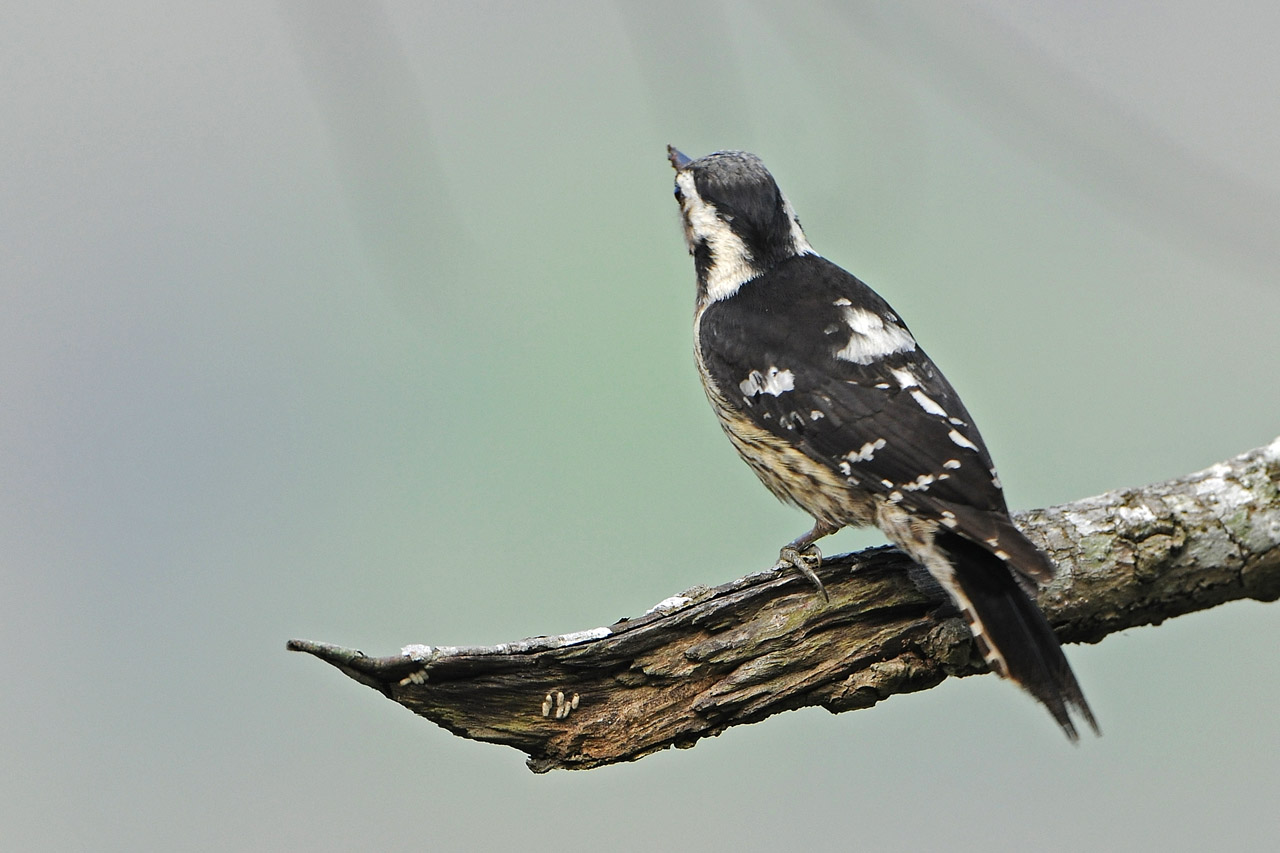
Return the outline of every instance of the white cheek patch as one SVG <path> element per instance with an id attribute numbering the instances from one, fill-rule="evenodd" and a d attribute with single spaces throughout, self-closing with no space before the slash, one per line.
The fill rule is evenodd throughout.
<path id="1" fill-rule="evenodd" d="M 847 305 L 840 305 L 841 313 L 852 334 L 847 344 L 835 354 L 837 358 L 854 363 L 866 365 L 892 354 L 916 349 L 916 342 L 907 330 L 873 312 Z M 836 305 L 846 300 L 837 300 Z"/>
<path id="2" fill-rule="evenodd" d="M 704 202 L 697 192 L 692 172 L 680 172 L 675 179 L 683 196 L 682 206 L 686 230 L 686 238 L 692 250 L 697 243 L 706 243 L 711 253 L 713 262 L 709 270 L 706 285 L 708 302 L 714 302 L 733 296 L 743 284 L 757 277 L 762 271 L 754 266 L 750 253 L 741 238 L 737 236 L 726 222 L 718 216 L 714 208 Z"/>
<path id="3" fill-rule="evenodd" d="M 776 396 L 794 390 L 794 374 L 788 369 L 779 370 L 776 366 L 770 366 L 765 372 L 754 370 L 738 385 L 743 395 L 748 398 L 764 393 Z"/>

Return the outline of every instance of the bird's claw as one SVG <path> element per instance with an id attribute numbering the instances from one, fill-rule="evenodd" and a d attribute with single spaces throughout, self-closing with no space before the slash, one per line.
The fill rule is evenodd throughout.
<path id="1" fill-rule="evenodd" d="M 779 558 L 773 567 L 775 571 L 790 569 L 797 571 L 812 583 L 826 602 L 830 600 L 823 584 L 817 575 L 815 570 L 821 565 L 822 557 L 820 550 L 816 545 L 810 545 L 802 550 L 789 546 L 785 547 L 780 551 Z"/>

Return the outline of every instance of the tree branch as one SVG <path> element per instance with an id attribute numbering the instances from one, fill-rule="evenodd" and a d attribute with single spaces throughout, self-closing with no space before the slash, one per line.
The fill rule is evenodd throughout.
<path id="1" fill-rule="evenodd" d="M 946 678 L 987 671 L 964 624 L 935 583 L 896 549 L 883 547 L 827 559 L 818 571 L 831 597 L 825 603 L 804 579 L 792 574 L 758 573 L 712 589 L 696 588 L 672 597 L 642 616 L 593 630 L 484 647 L 407 646 L 399 655 L 373 659 L 358 651 L 302 640 L 290 641 L 289 649 L 308 652 L 461 737 L 505 744 L 527 753 L 530 769 L 587 768 L 636 759 L 669 746 L 686 747 L 735 725 L 756 722 L 781 711 L 818 704 L 835 713 L 868 707 L 894 694 L 931 688 Z M 1059 575 L 1038 600 L 1063 642 L 1097 642 L 1108 634 L 1242 598 L 1271 602 L 1280 597 L 1280 443 L 1271 444 L 1183 478 L 1139 489 L 1123 490 L 1017 516 L 1018 524 L 1059 564 Z"/>

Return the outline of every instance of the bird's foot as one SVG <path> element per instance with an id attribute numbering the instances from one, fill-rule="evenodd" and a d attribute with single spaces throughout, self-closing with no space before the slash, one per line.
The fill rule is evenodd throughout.
<path id="1" fill-rule="evenodd" d="M 802 549 L 789 545 L 781 549 L 778 560 L 772 568 L 776 571 L 793 569 L 801 574 L 814 585 L 826 602 L 830 600 L 823 584 L 817 575 L 815 570 L 821 565 L 822 557 L 820 550 L 816 545 L 811 544 Z"/>

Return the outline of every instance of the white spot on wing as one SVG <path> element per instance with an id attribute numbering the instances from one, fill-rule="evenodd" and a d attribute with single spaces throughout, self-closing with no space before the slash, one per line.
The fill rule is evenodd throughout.
<path id="1" fill-rule="evenodd" d="M 956 459 L 948 459 L 943 463 L 943 467 L 952 470 L 959 469 L 961 465 L 960 461 Z"/>
<path id="2" fill-rule="evenodd" d="M 917 388 L 910 391 L 910 393 L 913 398 L 927 414 L 945 417 L 947 412 L 935 401 L 922 391 Z"/>
<path id="3" fill-rule="evenodd" d="M 890 372 L 898 383 L 900 388 L 905 389 L 919 386 L 919 381 L 912 371 L 906 368 L 892 368 Z"/>
<path id="4" fill-rule="evenodd" d="M 971 441 L 954 429 L 951 429 L 948 434 L 949 439 L 958 446 L 972 450 L 977 451 L 978 447 Z"/>
<path id="5" fill-rule="evenodd" d="M 740 389 L 745 398 L 764 393 L 779 396 L 783 393 L 794 390 L 794 374 L 788 369 L 779 370 L 776 366 L 771 366 L 763 373 L 754 369 L 739 385 Z"/>
<path id="6" fill-rule="evenodd" d="M 902 485 L 902 488 L 908 491 L 914 491 L 925 490 L 936 480 L 935 476 L 928 474 L 922 474 L 912 481 Z"/>
<path id="7" fill-rule="evenodd" d="M 851 334 L 848 344 L 836 353 L 836 358 L 865 365 L 894 353 L 909 351 L 916 349 L 916 341 L 905 328 L 886 320 L 878 314 L 864 309 L 841 305 L 843 318 L 850 328 Z"/>
<path id="8" fill-rule="evenodd" d="M 882 437 L 875 440 L 876 441 L 864 443 L 859 450 L 847 453 L 843 458 L 850 462 L 864 462 L 872 460 L 876 451 L 886 446 L 887 442 Z"/>

